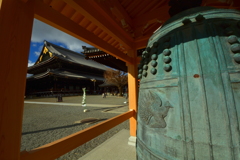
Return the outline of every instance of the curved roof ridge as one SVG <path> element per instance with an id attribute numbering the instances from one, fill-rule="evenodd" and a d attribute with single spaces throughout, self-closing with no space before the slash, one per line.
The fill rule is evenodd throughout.
<path id="1" fill-rule="evenodd" d="M 106 70 L 107 68 L 106 66 L 100 63 L 96 62 L 92 60 L 86 60 L 84 55 L 80 53 L 75 52 L 62 47 L 51 43 L 45 40 L 44 43 L 45 47 L 55 56 L 65 60 L 68 61 L 76 63 L 87 66 L 95 68 L 102 70 Z"/>
<path id="2" fill-rule="evenodd" d="M 52 43 L 45 40 L 44 39 L 44 43 L 47 47 L 49 43 L 50 44 L 55 47 L 60 48 L 67 51 L 68 52 L 72 52 L 73 53 L 84 57 L 83 53 L 82 55 L 81 52 L 79 53 L 65 48 Z"/>

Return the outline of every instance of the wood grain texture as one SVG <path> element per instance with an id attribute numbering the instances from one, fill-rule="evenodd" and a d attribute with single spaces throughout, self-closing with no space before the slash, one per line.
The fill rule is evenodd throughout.
<path id="1" fill-rule="evenodd" d="M 34 12 L 34 8 L 33 1 L 31 1 L 24 3 L 22 1 L 10 0 L 1 0 L 0 21 L 0 45 L 1 43 L 0 51 L 1 55 L 0 64 L 0 78 L 1 76 L 0 85 L 1 94 L 0 97 L 0 160 L 18 160 L 20 156 L 20 146 L 22 127 L 22 123 L 23 105 L 25 89 L 26 78 L 26 74 L 28 61 L 28 56 L 30 45 L 31 34 L 33 22 Z"/>

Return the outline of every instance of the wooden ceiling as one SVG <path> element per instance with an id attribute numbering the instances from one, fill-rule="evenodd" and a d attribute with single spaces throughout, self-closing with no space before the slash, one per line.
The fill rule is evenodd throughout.
<path id="1" fill-rule="evenodd" d="M 36 0 L 35 5 L 35 18 L 36 18 L 81 40 L 128 63 L 133 63 L 132 55 L 127 54 L 129 50 L 133 50 L 145 48 L 148 40 L 155 30 L 159 28 L 164 22 L 170 18 L 168 11 L 170 7 L 168 5 L 169 0 Z M 240 0 L 203 0 L 202 6 L 214 6 L 220 8 L 230 8 L 239 9 L 240 5 Z"/>

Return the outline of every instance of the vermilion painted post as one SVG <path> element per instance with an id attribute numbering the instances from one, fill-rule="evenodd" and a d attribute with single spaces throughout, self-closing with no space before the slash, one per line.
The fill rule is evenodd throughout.
<path id="1" fill-rule="evenodd" d="M 0 160 L 20 160 L 20 149 L 22 126 L 22 121 L 26 76 L 31 35 L 34 15 L 34 1 L 29 1 L 25 3 L 19 0 L 0 0 L 0 67 L 0 135 Z"/>
<path id="2" fill-rule="evenodd" d="M 129 140 L 129 144 L 130 144 L 134 145 L 135 143 L 136 138 L 137 122 L 136 116 L 137 110 L 138 93 L 138 89 L 137 68 L 137 54 L 136 50 L 130 50 L 129 52 L 128 50 L 128 55 L 132 57 L 134 61 L 133 65 L 131 64 L 127 64 L 128 68 L 128 83 L 129 101 L 129 109 L 131 109 L 135 110 L 135 113 L 131 119 L 130 117 L 130 136 L 131 136 Z"/>

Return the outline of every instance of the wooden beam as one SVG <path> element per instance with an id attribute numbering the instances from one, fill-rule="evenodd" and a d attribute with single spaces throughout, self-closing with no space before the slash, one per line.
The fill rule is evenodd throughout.
<path id="1" fill-rule="evenodd" d="M 153 6 L 152 3 L 156 3 L 157 2 L 153 0 L 153 1 L 146 0 L 144 1 L 136 1 L 132 3 L 134 4 L 131 4 L 132 8 L 126 7 L 126 8 L 131 16 L 131 17 L 135 17 L 134 18 L 138 15 L 143 14 L 141 13 L 146 13 L 146 10 L 150 10 L 152 7 L 155 7 L 155 5 Z"/>
<path id="2" fill-rule="evenodd" d="M 142 11 L 139 11 L 138 15 L 141 16 L 139 15 L 143 15 L 147 13 L 148 12 L 150 11 L 148 10 L 155 10 L 153 9 L 158 8 L 164 5 L 168 5 L 168 1 L 170 0 L 160 0 L 162 1 L 158 1 L 157 5 L 156 2 L 157 1 L 150 1 L 152 2 L 147 1 L 147 3 L 143 9 L 140 10 Z M 153 5 L 154 2 L 154 7 Z"/>
<path id="3" fill-rule="evenodd" d="M 132 63 L 132 58 L 129 57 L 122 52 L 106 42 L 81 26 L 77 24 L 73 21 L 56 11 L 54 10 L 50 7 L 46 5 L 40 0 L 36 0 L 35 11 L 35 18 L 36 18 L 66 33 L 91 45 L 105 52 L 118 58 L 127 63 Z"/>
<path id="4" fill-rule="evenodd" d="M 216 8 L 220 8 L 233 9 L 239 9 L 240 5 L 240 1 L 238 0 L 224 0 L 226 1 L 218 0 L 203 0 L 202 5 L 203 6 L 211 6 Z"/>
<path id="5" fill-rule="evenodd" d="M 20 0 L 25 3 L 29 0 Z"/>
<path id="6" fill-rule="evenodd" d="M 129 16 L 125 9 L 124 9 L 118 0 L 110 0 L 111 4 L 115 7 L 112 9 L 116 9 L 119 14 L 121 14 L 122 18 L 126 20 L 126 22 L 131 26 L 129 27 L 134 27 L 132 20 Z"/>
<path id="7" fill-rule="evenodd" d="M 136 42 L 135 45 L 136 49 L 139 49 L 146 48 L 148 41 L 148 39 L 143 39 L 143 40 Z"/>
<path id="8" fill-rule="evenodd" d="M 202 3 L 203 6 L 209 6 L 210 4 L 210 7 L 212 3 L 214 5 L 218 4 L 217 5 L 221 4 L 225 4 L 223 5 L 228 4 L 230 5 L 232 2 L 229 2 L 234 0 L 203 0 Z"/>
<path id="9" fill-rule="evenodd" d="M 20 160 L 21 133 L 22 135 L 22 123 L 24 100 L 28 58 L 34 14 L 34 1 L 28 1 L 25 3 L 19 0 L 0 0 L 0 45 L 1 43 L 0 51 L 1 55 L 0 62 L 0 88 L 1 92 L 0 93 L 0 160 Z"/>
<path id="10" fill-rule="evenodd" d="M 105 132 L 119 124 L 127 120 L 135 114 L 135 110 L 132 110 L 117 116 L 98 124 L 78 132 L 63 138 L 35 149 L 29 152 L 25 151 L 21 153 L 21 160 L 52 160 L 57 158 L 85 143 Z"/>
<path id="11" fill-rule="evenodd" d="M 127 65 L 128 69 L 128 85 L 129 103 L 129 109 L 132 109 L 136 111 L 136 112 L 130 120 L 130 136 L 136 137 L 137 125 L 137 111 L 138 93 L 138 80 L 137 76 L 138 72 L 138 67 L 137 62 L 138 64 L 137 54 L 137 50 L 129 50 L 128 53 L 134 60 L 134 64 L 129 64 Z"/>
<path id="12" fill-rule="evenodd" d="M 135 48 L 137 49 L 146 48 L 147 45 L 150 37 L 154 34 L 152 33 L 153 34 L 149 34 L 140 38 L 141 39 L 136 39 L 135 44 Z"/>
<path id="13" fill-rule="evenodd" d="M 232 7 L 240 7 L 240 1 L 238 0 L 232 0 L 233 4 L 232 2 Z"/>
<path id="14" fill-rule="evenodd" d="M 165 5 L 164 6 L 156 9 L 150 12 L 149 12 L 146 14 L 141 15 L 133 19 L 133 21 L 135 28 L 141 27 L 146 25 L 146 24 L 152 20 L 157 19 L 160 21 L 164 22 L 170 18 L 169 13 L 168 15 L 168 11 L 170 7 L 171 6 Z"/>
<path id="15" fill-rule="evenodd" d="M 102 29 L 115 39 L 117 40 L 124 46 L 128 49 L 134 48 L 133 47 L 133 39 L 127 32 L 123 30 L 123 28 L 118 25 L 99 5 L 93 0 L 82 1 L 76 0 L 62 0 L 65 2 L 92 22 L 96 25 Z"/>
<path id="16" fill-rule="evenodd" d="M 135 48 L 137 49 L 146 48 L 146 47 L 148 43 L 149 39 L 154 33 L 150 33 L 152 34 L 143 35 L 145 36 L 138 38 L 134 41 L 135 43 Z"/>

